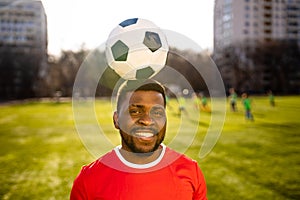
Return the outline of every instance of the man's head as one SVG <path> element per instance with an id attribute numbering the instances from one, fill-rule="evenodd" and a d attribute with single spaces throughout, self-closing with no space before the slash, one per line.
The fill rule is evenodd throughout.
<path id="1" fill-rule="evenodd" d="M 148 80 L 129 80 L 124 82 L 120 87 L 117 94 L 117 113 L 120 109 L 120 107 L 125 98 L 127 93 L 135 91 L 155 91 L 161 94 L 163 98 L 164 102 L 164 107 L 166 107 L 166 93 L 165 89 L 163 85 L 156 81 L 151 79 L 146 79 Z"/>
<path id="2" fill-rule="evenodd" d="M 127 81 L 120 87 L 117 98 L 117 110 L 114 114 L 113 118 L 115 127 L 119 129 L 122 139 L 122 148 L 130 152 L 139 153 L 149 153 L 156 150 L 164 139 L 166 128 L 166 115 L 165 111 L 166 103 L 165 88 L 159 83 L 152 80 L 147 80 L 145 81 Z"/>

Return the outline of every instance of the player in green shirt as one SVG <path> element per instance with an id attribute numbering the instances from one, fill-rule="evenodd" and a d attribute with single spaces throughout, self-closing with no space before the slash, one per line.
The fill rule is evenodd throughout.
<path id="1" fill-rule="evenodd" d="M 251 120 L 252 121 L 254 120 L 251 110 L 251 98 L 250 100 L 247 93 L 243 93 L 242 96 L 242 100 L 245 110 L 245 116 L 247 120 Z"/>

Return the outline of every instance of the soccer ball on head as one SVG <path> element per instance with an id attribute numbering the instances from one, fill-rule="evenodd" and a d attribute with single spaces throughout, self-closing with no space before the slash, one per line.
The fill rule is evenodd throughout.
<path id="1" fill-rule="evenodd" d="M 155 75 L 165 66 L 169 48 L 166 37 L 161 29 L 153 23 L 151 21 L 139 18 L 131 18 L 133 19 L 128 19 L 122 22 L 115 28 L 111 32 L 106 42 L 106 48 L 105 52 L 108 65 L 122 78 L 126 80 L 130 80 L 145 79 L 153 77 Z"/>

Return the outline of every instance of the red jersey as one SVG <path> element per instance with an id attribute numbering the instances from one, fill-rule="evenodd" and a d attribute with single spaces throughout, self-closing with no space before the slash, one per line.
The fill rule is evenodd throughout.
<path id="1" fill-rule="evenodd" d="M 92 200 L 96 199 L 107 200 L 161 200 L 206 200 L 206 184 L 197 162 L 163 145 L 163 149 L 159 158 L 151 163 L 141 165 L 130 163 L 123 158 L 119 151 L 120 146 L 103 156 L 89 165 L 84 166 L 74 182 L 70 197 L 71 200 Z"/>

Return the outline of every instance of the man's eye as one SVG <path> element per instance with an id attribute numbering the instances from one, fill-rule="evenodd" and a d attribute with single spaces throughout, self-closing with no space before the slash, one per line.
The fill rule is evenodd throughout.
<path id="1" fill-rule="evenodd" d="M 160 109 L 156 109 L 152 111 L 151 114 L 153 117 L 160 118 L 165 116 L 165 114 L 164 110 Z"/>
<path id="2" fill-rule="evenodd" d="M 141 113 L 141 111 L 136 109 L 131 109 L 130 111 L 129 109 L 129 114 L 134 116 L 142 114 Z"/>

